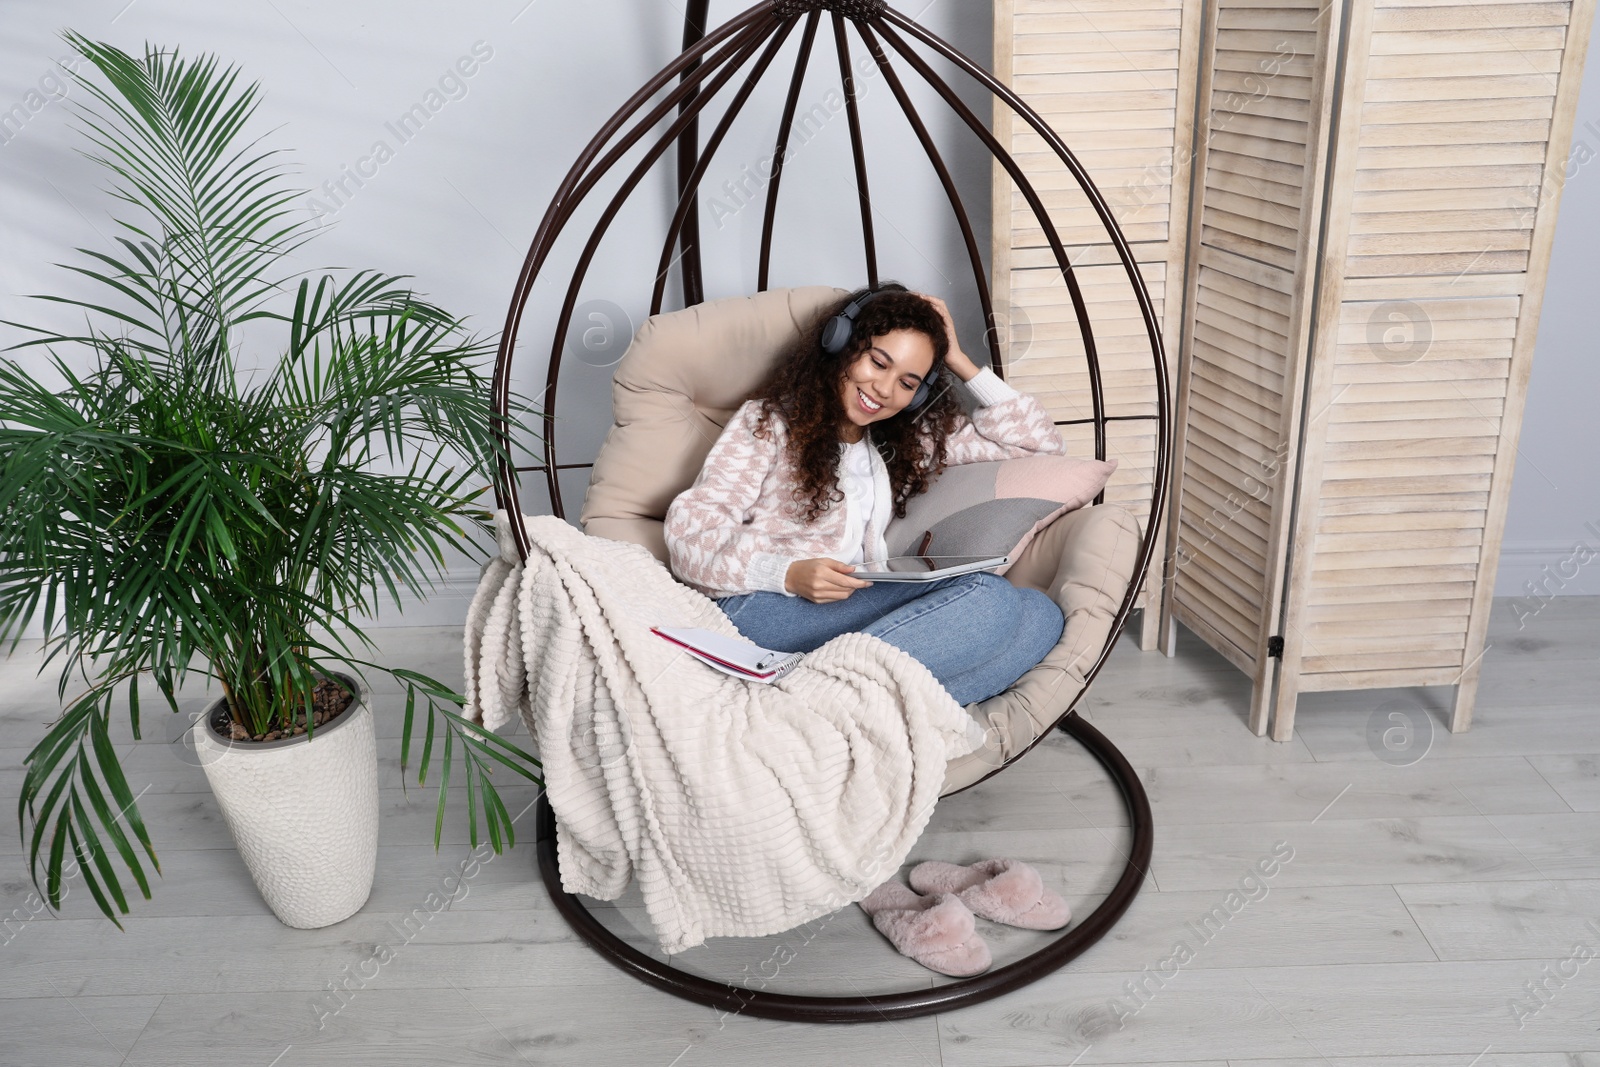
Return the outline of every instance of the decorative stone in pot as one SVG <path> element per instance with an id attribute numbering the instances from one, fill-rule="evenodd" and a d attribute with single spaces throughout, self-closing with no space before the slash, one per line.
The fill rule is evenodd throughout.
<path id="1" fill-rule="evenodd" d="M 285 925 L 306 930 L 336 923 L 359 911 L 369 896 L 375 873 L 379 802 L 375 735 L 369 693 L 358 682 L 341 674 L 338 679 L 356 695 L 348 707 L 308 737 L 304 734 L 268 741 L 232 740 L 231 721 L 224 699 L 213 704 L 192 729 L 195 750 L 235 842 L 263 899 Z"/>

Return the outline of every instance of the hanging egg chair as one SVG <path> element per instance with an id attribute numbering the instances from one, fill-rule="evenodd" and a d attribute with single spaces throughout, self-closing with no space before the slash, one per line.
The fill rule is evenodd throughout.
<path id="1" fill-rule="evenodd" d="M 1156 313 L 1126 239 L 1079 161 L 1043 119 L 973 61 L 881 0 L 764 0 L 709 33 L 703 32 L 707 0 L 691 0 L 683 52 L 628 100 L 579 155 L 542 218 L 517 282 L 500 342 L 492 401 L 503 442 L 513 445 L 512 384 L 519 333 L 541 278 L 566 287 L 555 316 L 543 404 L 542 463 L 523 467 L 502 461 L 495 483 L 497 507 L 522 515 L 519 476 L 542 472 L 553 515 L 565 518 L 559 474 L 567 469 L 592 468 L 582 519 L 585 533 L 643 543 L 666 563 L 660 526 L 667 504 L 692 481 L 719 428 L 764 376 L 774 356 L 705 370 L 693 386 L 679 385 L 688 442 L 646 452 L 649 490 L 641 492 L 638 428 L 622 407 L 660 385 L 661 372 L 641 364 L 647 339 L 727 320 L 746 344 L 751 313 L 794 329 L 840 291 L 829 288 L 769 289 L 775 218 L 801 90 L 827 12 L 847 114 L 868 284 L 879 284 L 878 252 L 851 41 L 853 35 L 872 59 L 943 188 L 960 230 L 986 325 L 992 368 L 1005 377 L 1002 330 L 971 222 L 946 163 L 899 76 L 901 63 L 932 90 L 1002 167 L 1036 219 L 1075 315 L 1085 417 L 1055 420 L 1106 459 L 1108 426 L 1138 422 L 1153 441 L 1141 524 L 1104 497 L 1056 522 L 1087 515 L 1079 525 L 1121 523 L 1128 533 L 1124 583 L 1101 607 L 1098 625 L 1087 612 L 1069 611 L 1067 633 L 1093 634 L 1093 646 L 1048 686 L 1031 672 L 1005 693 L 972 708 L 1020 700 L 1045 710 L 1047 722 L 999 764 L 968 775 L 947 796 L 1003 771 L 1057 728 L 1081 744 L 1110 776 L 1125 806 L 1131 838 L 1123 872 L 1099 906 L 1037 951 L 980 975 L 902 992 L 858 996 L 810 996 L 758 990 L 692 974 L 646 954 L 615 933 L 561 886 L 554 813 L 541 794 L 535 843 L 542 878 L 558 909 L 579 936 L 615 965 L 661 990 L 725 1011 L 790 1021 L 849 1022 L 906 1018 L 947 1011 L 1005 994 L 1058 969 L 1105 935 L 1128 908 L 1146 876 L 1153 843 L 1152 817 L 1144 790 L 1126 758 L 1074 710 L 1121 634 L 1152 561 L 1171 462 L 1169 392 Z M 677 201 L 658 256 L 648 320 L 616 371 L 612 385 L 616 422 L 593 463 L 562 462 L 556 444 L 557 387 L 583 285 L 603 239 L 624 206 L 675 145 Z M 1080 277 L 1051 213 L 1016 160 L 912 43 L 973 79 L 1034 132 L 1085 198 L 1114 255 L 1099 262 L 1122 268 L 1148 337 L 1149 357 L 1139 356 L 1142 402 L 1117 411 L 1130 373 L 1123 362 L 1116 387 L 1108 389 Z M 798 31 L 800 41 L 777 131 L 765 199 L 753 298 L 704 302 L 698 209 L 700 185 L 730 128 L 788 40 Z M 555 254 L 567 225 L 630 153 L 638 157 L 603 209 L 573 263 Z M 743 72 L 705 144 L 699 144 L 698 117 Z M 663 314 L 668 277 L 677 266 L 685 309 Z M 618 473 L 632 465 L 632 497 L 618 504 Z M 512 533 L 524 560 L 531 546 L 519 523 Z"/>

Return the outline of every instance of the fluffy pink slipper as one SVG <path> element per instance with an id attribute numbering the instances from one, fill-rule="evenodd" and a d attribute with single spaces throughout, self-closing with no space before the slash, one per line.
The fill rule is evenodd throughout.
<path id="1" fill-rule="evenodd" d="M 992 958 L 988 945 L 976 934 L 972 912 L 955 896 L 948 894 L 921 896 L 898 881 L 890 880 L 874 890 L 858 904 L 872 919 L 875 926 L 900 952 L 926 967 L 946 975 L 962 977 L 978 974 L 990 968 Z"/>
<path id="2" fill-rule="evenodd" d="M 927 861 L 913 868 L 909 876 L 910 884 L 920 893 L 955 894 L 976 915 L 998 922 L 1027 929 L 1054 930 L 1066 926 L 1071 920 L 1070 907 L 1060 895 L 1044 886 L 1042 878 L 1036 869 L 1021 861 L 999 858 L 964 866 L 939 861 Z"/>

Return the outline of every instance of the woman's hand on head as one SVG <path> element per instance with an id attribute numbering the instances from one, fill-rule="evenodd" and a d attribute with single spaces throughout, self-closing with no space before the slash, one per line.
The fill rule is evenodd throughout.
<path id="1" fill-rule="evenodd" d="M 790 592 L 816 603 L 831 602 L 846 599 L 857 589 L 870 586 L 872 582 L 853 577 L 854 566 L 826 557 L 796 561 L 790 565 L 786 575 L 785 587 Z"/>
<path id="2" fill-rule="evenodd" d="M 961 349 L 953 319 L 946 303 L 942 298 L 930 294 L 916 293 L 933 306 L 945 323 L 948 345 L 948 352 L 945 362 L 952 370 L 959 371 L 969 369 L 975 374 L 978 368 Z"/>

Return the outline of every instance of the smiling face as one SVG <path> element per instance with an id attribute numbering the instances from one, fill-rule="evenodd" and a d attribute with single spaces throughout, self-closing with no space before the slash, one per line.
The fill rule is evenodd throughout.
<path id="1" fill-rule="evenodd" d="M 845 414 L 841 429 L 844 440 L 852 442 L 861 440 L 866 425 L 893 417 L 909 405 L 920 383 L 932 367 L 935 356 L 934 347 L 928 336 L 918 330 L 900 329 L 873 338 L 871 343 L 848 368 L 840 387 L 840 399 Z"/>

